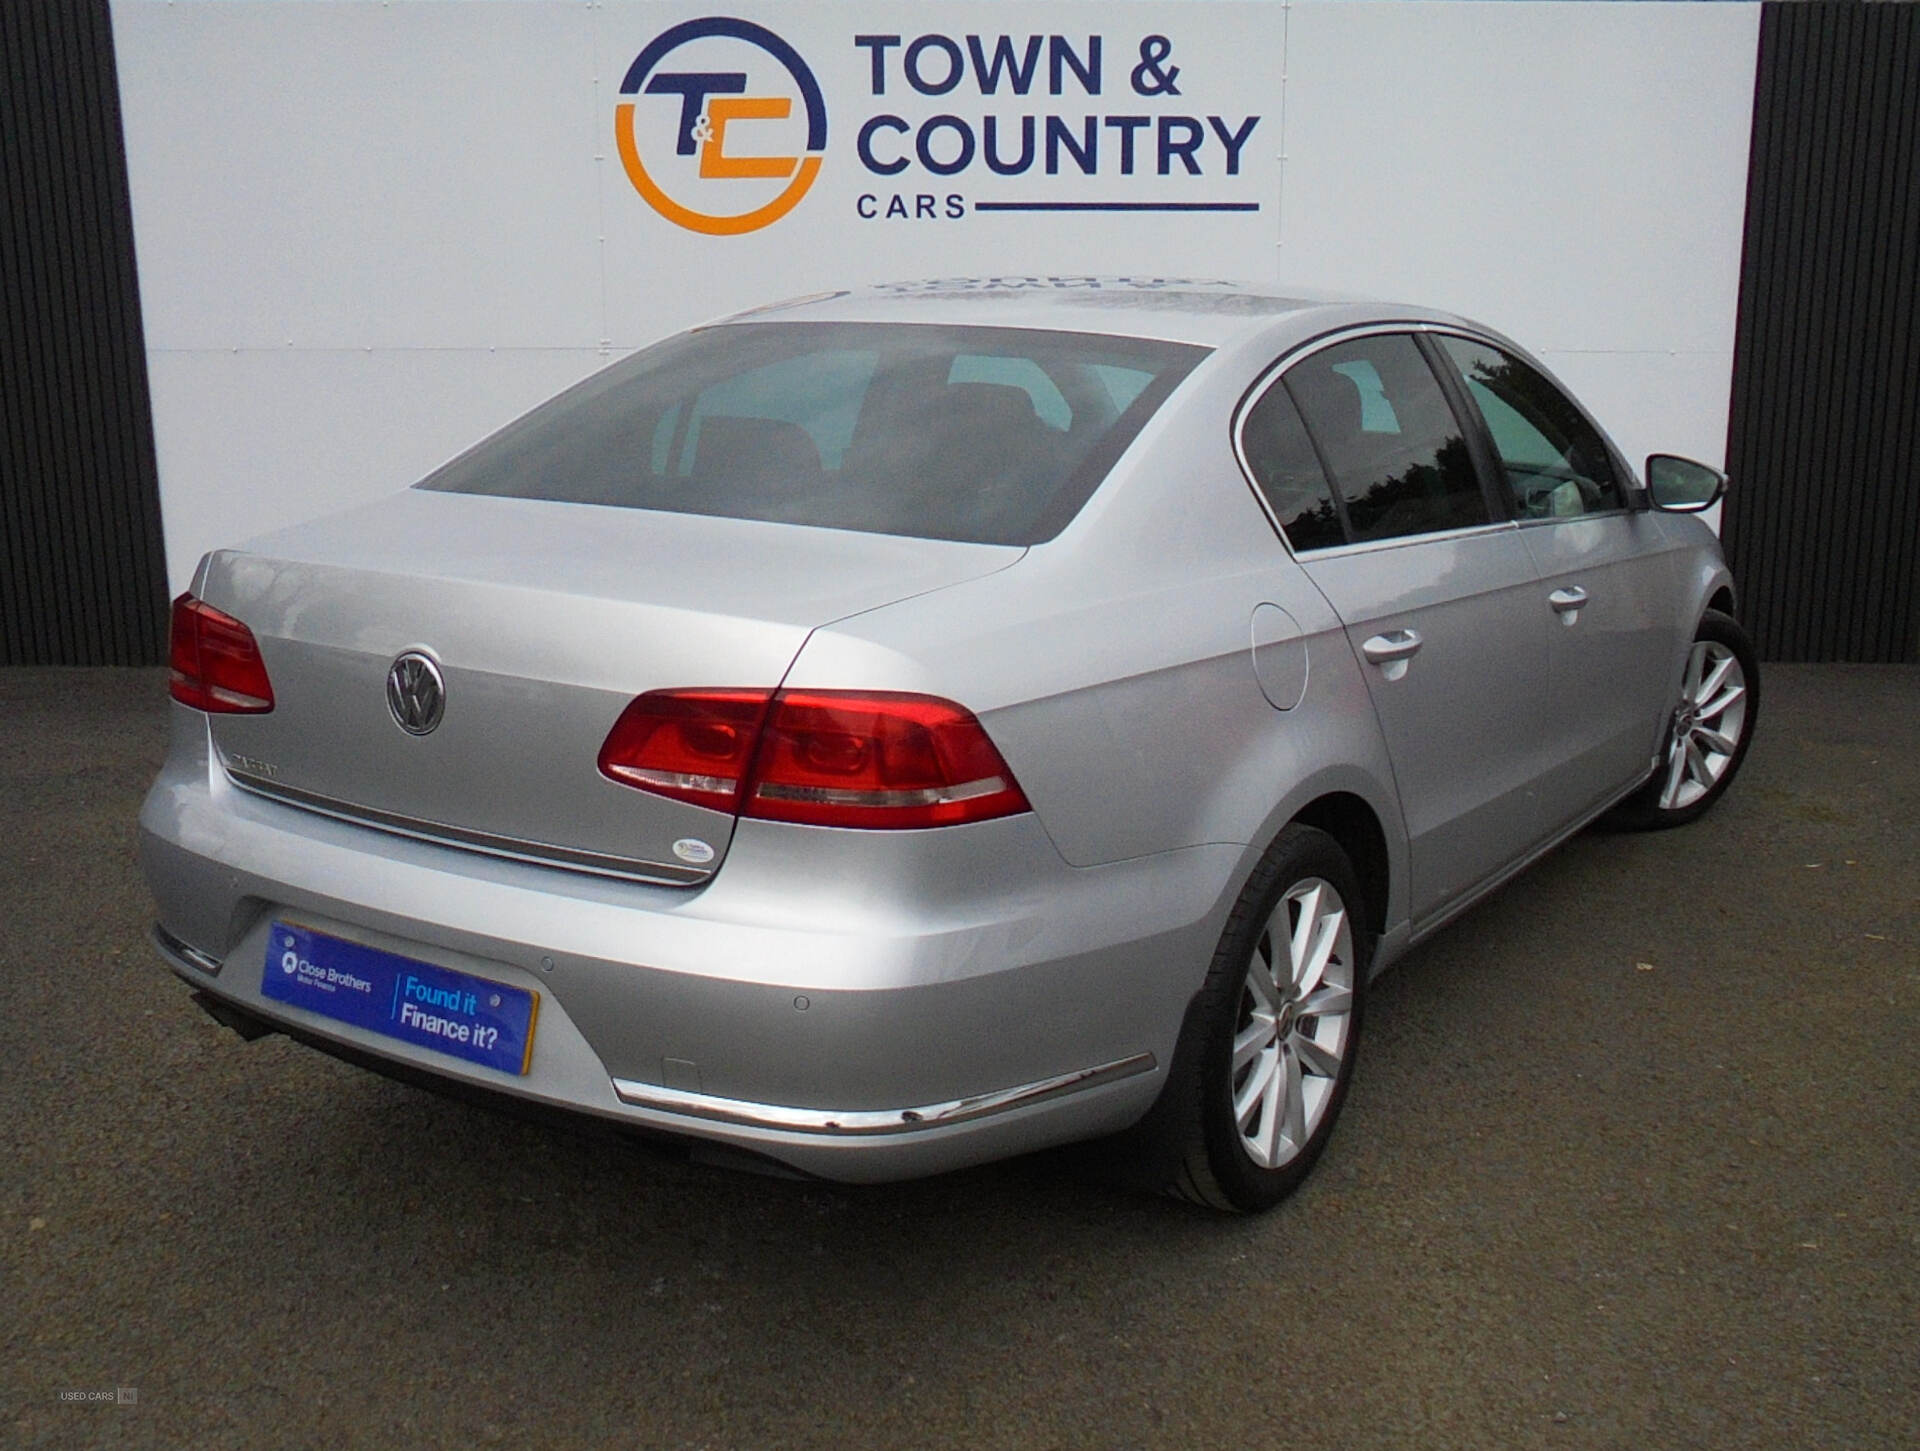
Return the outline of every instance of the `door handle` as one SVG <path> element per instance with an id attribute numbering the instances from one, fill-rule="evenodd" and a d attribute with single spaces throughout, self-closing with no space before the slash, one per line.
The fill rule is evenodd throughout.
<path id="1" fill-rule="evenodd" d="M 1409 659 L 1421 649 L 1422 640 L 1418 633 L 1410 629 L 1389 631 L 1369 638 L 1361 645 L 1362 652 L 1369 661 L 1381 667 L 1383 678 L 1388 681 L 1399 681 L 1407 672 Z"/>
<path id="2" fill-rule="evenodd" d="M 1368 660 L 1376 664 L 1386 664 L 1407 660 L 1419 651 L 1423 642 L 1417 632 L 1410 630 L 1398 630 L 1368 638 L 1361 647 Z"/>
<path id="3" fill-rule="evenodd" d="M 1590 598 L 1585 590 L 1576 585 L 1555 590 L 1548 595 L 1550 605 L 1559 616 L 1562 624 L 1568 627 L 1576 626 L 1580 611 Z"/>

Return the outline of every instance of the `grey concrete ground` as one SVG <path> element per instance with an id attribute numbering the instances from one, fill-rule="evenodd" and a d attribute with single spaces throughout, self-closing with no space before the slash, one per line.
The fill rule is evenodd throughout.
<path id="1" fill-rule="evenodd" d="M 1911 1447 L 1920 1435 L 1920 669 L 1775 667 L 1747 773 L 1715 814 L 1691 829 L 1650 837 L 1582 836 L 1379 984 L 1356 1088 L 1331 1149 L 1306 1189 L 1270 1217 L 1233 1222 L 1101 1186 L 1055 1155 L 915 1185 L 859 1191 L 741 1176 L 501 1117 L 394 1084 L 275 1038 L 247 1046 L 202 1016 L 142 940 L 149 907 L 132 861 L 133 815 L 162 747 L 162 678 L 155 672 L 0 672 L 0 1441 L 28 1446 L 507 1445 L 709 1446 Z M 135 1387 L 135 1405 L 63 1402 L 61 1392 Z"/>

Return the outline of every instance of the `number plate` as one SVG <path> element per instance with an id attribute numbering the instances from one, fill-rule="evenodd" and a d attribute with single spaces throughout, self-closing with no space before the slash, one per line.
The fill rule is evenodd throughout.
<path id="1" fill-rule="evenodd" d="M 514 1075 L 528 1072 L 539 994 L 322 934 L 288 922 L 272 923 L 262 981 L 262 995 L 393 1038 Z"/>

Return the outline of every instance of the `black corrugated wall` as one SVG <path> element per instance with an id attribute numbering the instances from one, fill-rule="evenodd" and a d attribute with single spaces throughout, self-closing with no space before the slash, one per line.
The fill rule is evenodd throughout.
<path id="1" fill-rule="evenodd" d="M 1763 8 L 1728 449 L 1733 486 L 1723 530 L 1747 622 L 1764 657 L 1787 660 L 1920 662 L 1920 233 L 1920 5 L 1886 3 L 1769 3 Z"/>
<path id="2" fill-rule="evenodd" d="M 107 0 L 0 0 L 0 664 L 135 664 L 160 662 L 165 654 L 166 576 L 123 138 Z"/>

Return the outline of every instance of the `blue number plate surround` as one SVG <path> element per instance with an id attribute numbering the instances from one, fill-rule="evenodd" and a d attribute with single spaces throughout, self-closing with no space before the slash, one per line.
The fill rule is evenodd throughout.
<path id="1" fill-rule="evenodd" d="M 324 934 L 278 919 L 272 923 L 261 985 L 264 996 L 393 1038 L 516 1076 L 528 1072 L 540 995 Z"/>

